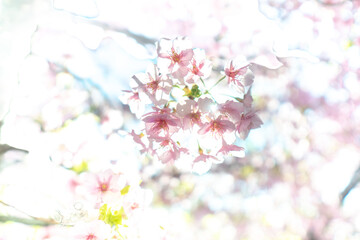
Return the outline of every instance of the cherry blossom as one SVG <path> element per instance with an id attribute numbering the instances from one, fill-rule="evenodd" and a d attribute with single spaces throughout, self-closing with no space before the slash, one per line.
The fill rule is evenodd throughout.
<path id="1" fill-rule="evenodd" d="M 236 125 L 236 129 L 239 135 L 242 139 L 245 139 L 248 135 L 251 129 L 255 129 L 260 127 L 263 123 L 255 111 L 251 110 L 241 115 L 241 119 L 240 120 Z"/>
<path id="2" fill-rule="evenodd" d="M 151 65 L 148 69 L 146 73 L 141 73 L 136 75 L 131 79 L 135 82 L 132 85 L 137 87 L 133 87 L 139 92 L 137 96 L 135 92 L 132 97 L 133 99 L 137 97 L 140 99 L 146 99 L 146 97 L 151 100 L 151 102 L 157 105 L 161 105 L 167 103 L 167 97 L 171 89 L 172 84 L 172 80 L 167 77 L 167 76 L 160 73 L 156 65 Z"/>
<path id="3" fill-rule="evenodd" d="M 213 160 L 215 161 L 219 161 L 218 158 L 212 155 L 209 155 L 201 153 L 198 157 L 195 158 L 194 163 L 202 161 L 205 162 Z"/>
<path id="4" fill-rule="evenodd" d="M 229 85 L 231 83 L 238 87 L 242 92 L 244 92 L 244 88 L 252 83 L 253 82 L 244 81 L 244 76 L 248 70 L 248 68 L 250 64 L 246 62 L 236 61 L 231 60 L 225 69 L 225 74 L 227 77 Z"/>
<path id="5" fill-rule="evenodd" d="M 173 163 L 176 161 L 175 160 L 179 159 L 181 154 L 184 153 L 188 153 L 188 149 L 180 147 L 178 143 L 174 142 L 171 138 L 167 137 L 164 138 L 157 138 L 155 141 L 159 143 L 159 147 L 156 149 L 158 149 L 156 153 L 158 157 L 159 160 L 163 163 Z"/>
<path id="6" fill-rule="evenodd" d="M 177 115 L 181 117 L 183 122 L 182 121 L 183 128 L 184 130 L 191 129 L 193 128 L 194 124 L 198 124 L 196 125 L 201 126 L 203 125 L 202 115 L 203 115 L 200 107 L 198 102 L 195 101 L 190 99 L 185 101 L 185 104 L 182 105 L 180 104 L 177 105 L 176 110 Z"/>
<path id="7" fill-rule="evenodd" d="M 179 130 L 180 124 L 180 119 L 170 112 L 171 111 L 168 107 L 164 109 L 155 109 L 156 111 L 145 114 L 142 120 L 145 122 L 145 129 L 147 134 L 151 137 L 157 138 L 160 137 L 165 137 L 171 135 L 175 132 Z"/>
<path id="8" fill-rule="evenodd" d="M 152 107 L 154 111 L 143 114 L 141 118 L 144 125 L 143 133 L 135 134 L 134 129 L 131 133 L 132 139 L 141 146 L 141 152 L 157 158 L 161 163 L 174 163 L 181 159 L 192 158 L 192 163 L 214 160 L 218 163 L 222 162 L 222 158 L 232 152 L 234 156 L 243 155 L 244 149 L 236 144 L 236 132 L 245 139 L 251 129 L 258 128 L 262 123 L 252 106 L 251 87 L 254 77 L 249 68 L 251 64 L 239 61 L 240 57 L 231 61 L 225 68 L 225 76 L 217 74 L 218 80 L 211 79 L 211 63 L 202 49 L 192 49 L 190 41 L 186 38 L 178 37 L 173 40 L 167 39 L 161 39 L 157 44 L 157 51 L 158 55 L 157 62 L 152 68 L 159 71 L 154 75 L 136 74 L 133 78 L 137 85 L 132 89 L 135 97 L 137 88 L 139 92 L 139 99 L 142 99 L 141 92 L 146 92 L 144 99 L 150 99 Z M 202 145 L 204 149 L 199 156 L 198 145 Z M 217 89 L 226 91 L 227 96 L 218 93 Z M 227 84 L 220 84 L 225 78 L 229 79 Z M 158 87 L 160 82 L 164 83 L 163 88 Z M 148 76 L 158 76 L 157 80 Z"/>
<path id="9" fill-rule="evenodd" d="M 231 119 L 236 121 L 237 120 L 241 118 L 241 114 L 244 110 L 244 106 L 243 103 L 237 101 L 227 100 L 225 103 L 220 105 L 219 110 L 222 113 L 227 116 Z"/>
<path id="10" fill-rule="evenodd" d="M 190 84 L 195 83 L 197 83 L 200 78 L 204 79 L 208 78 L 211 72 L 211 62 L 207 59 L 206 58 L 205 51 L 201 49 L 194 49 L 194 55 L 191 61 L 188 74 L 185 78 L 185 81 Z"/>
<path id="11" fill-rule="evenodd" d="M 119 99 L 124 103 L 128 105 L 132 113 L 135 113 L 137 117 L 142 117 L 140 116 L 144 113 L 145 109 L 146 100 L 143 98 L 144 99 L 140 99 L 139 93 L 137 89 L 135 89 L 131 91 L 129 90 L 123 90 L 123 94 L 119 96 Z"/>
<path id="12" fill-rule="evenodd" d="M 121 189 L 124 187 L 125 183 L 121 176 L 115 173 L 109 169 L 109 170 L 95 174 L 96 173 L 83 173 L 82 179 L 83 185 L 78 186 L 79 190 L 85 192 L 89 199 L 95 199 L 97 205 L 115 197 L 119 194 Z"/>
<path id="13" fill-rule="evenodd" d="M 116 0 L 91 2 L 90 9 L 79 1 L 62 0 L 53 6 L 65 13 L 53 15 L 54 9 L 39 18 L 38 5 L 45 14 L 46 8 L 36 3 L 18 9 L 22 19 L 13 19 L 13 4 L 2 5 L 5 34 L 0 40 L 15 44 L 4 44 L 5 61 L 0 86 L 0 95 L 5 107 L 0 109 L 1 144 L 0 177 L 1 219 L 7 222 L 0 225 L 0 240 L 25 239 L 43 240 L 78 239 L 178 239 L 268 239 L 359 239 L 360 223 L 358 201 L 360 112 L 359 21 L 359 1 L 334 0 L 206 1 L 130 1 L 126 4 Z M 154 38 L 188 35 L 197 47 L 204 47 L 207 52 L 196 48 L 185 38 L 164 39 L 157 45 L 158 57 L 154 60 Z M 156 208 L 148 208 L 152 197 L 151 191 L 141 188 L 136 174 L 144 176 L 142 186 L 151 186 L 156 202 Z M 24 157 L 12 150 L 4 152 L 8 144 L 30 153 Z M 144 69 L 142 64 L 149 59 L 153 62 L 147 70 L 129 79 L 130 74 Z M 218 131 L 211 123 L 219 118 L 229 123 Z M 200 177 L 187 172 L 206 173 L 213 163 L 221 163 L 208 174 Z M 82 121 L 73 127 L 84 116 L 91 116 L 93 124 Z M 116 100 L 119 93 L 121 102 L 128 105 L 134 116 Z M 267 124 L 266 131 L 260 130 L 250 134 L 263 123 Z M 129 133 L 127 140 L 120 134 L 119 127 Z M 61 213 L 61 221 L 51 215 L 53 211 Z M 93 18 L 70 18 L 67 13 Z M 109 168 L 113 171 L 109 175 L 97 171 Z M 93 12 L 101 12 L 100 18 L 94 18 Z M 162 113 L 166 125 L 158 121 Z M 257 98 L 254 106 L 251 89 Z M 8 88 L 14 82 L 18 89 Z M 28 24 L 19 27 L 21 20 Z M 26 48 L 17 46 L 21 41 Z M 13 98 L 10 109 L 8 99 Z M 125 123 L 118 117 L 123 114 Z"/>
<path id="14" fill-rule="evenodd" d="M 220 150 L 218 151 L 216 155 L 220 154 L 223 155 L 227 156 L 231 152 L 240 153 L 235 155 L 239 156 L 243 156 L 243 154 L 244 148 L 233 144 L 230 145 L 226 143 L 226 142 L 223 138 L 222 141 L 222 146 Z"/>
<path id="15" fill-rule="evenodd" d="M 173 40 L 167 39 L 162 39 L 158 42 L 157 46 L 157 50 L 159 58 L 158 60 L 158 64 L 161 65 L 165 64 L 168 69 L 168 71 L 178 78 L 182 78 L 187 74 L 189 70 L 187 66 L 189 65 L 192 59 L 194 54 L 190 41 L 184 38 L 177 38 Z"/>
<path id="16" fill-rule="evenodd" d="M 214 137 L 218 139 L 219 139 L 227 132 L 232 132 L 235 128 L 234 124 L 230 121 L 225 119 L 222 119 L 222 116 L 220 116 L 215 119 L 213 119 L 206 123 L 199 129 L 198 133 L 201 134 L 210 134 Z"/>
<path id="17" fill-rule="evenodd" d="M 105 224 L 103 221 L 96 220 L 91 222 L 85 223 L 80 223 L 75 226 L 72 230 L 73 231 L 74 239 L 79 240 L 106 240 L 109 236 L 111 232 L 110 226 Z"/>
<path id="18" fill-rule="evenodd" d="M 144 134 L 140 133 L 142 134 L 136 134 L 133 129 L 132 132 L 130 134 L 132 137 L 133 141 L 140 145 L 143 148 L 139 151 L 142 153 L 143 153 L 147 152 L 147 148 L 144 142 L 142 141 Z"/>

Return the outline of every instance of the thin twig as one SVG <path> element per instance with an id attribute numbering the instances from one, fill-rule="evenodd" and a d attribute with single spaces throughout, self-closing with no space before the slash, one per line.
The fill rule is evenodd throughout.
<path id="1" fill-rule="evenodd" d="M 212 87 L 211 86 L 209 90 L 206 91 L 210 91 L 211 90 L 223 80 L 227 77 L 225 76 L 224 76 L 218 80 Z"/>
<path id="2" fill-rule="evenodd" d="M 21 210 L 16 207 L 4 202 L 0 200 L 0 203 L 8 207 L 12 208 L 21 213 L 29 217 L 31 219 L 17 217 L 15 216 L 6 216 L 0 215 L 0 222 L 5 222 L 10 221 L 17 222 L 29 225 L 47 226 L 50 225 L 58 224 L 57 222 L 51 219 L 46 219 L 33 216 Z"/>
<path id="3" fill-rule="evenodd" d="M 80 20 L 93 25 L 98 26 L 105 30 L 111 30 L 109 31 L 119 32 L 124 34 L 129 37 L 133 39 L 138 43 L 142 45 L 154 45 L 157 40 L 147 37 L 144 35 L 135 33 L 125 28 L 117 27 L 111 25 L 103 22 L 91 20 L 92 19 L 78 19 Z"/>
<path id="4" fill-rule="evenodd" d="M 360 166 L 354 173 L 352 178 L 349 183 L 346 187 L 341 193 L 340 196 L 340 201 L 342 205 L 346 197 L 350 192 L 353 188 L 355 188 L 360 181 Z"/>
<path id="5" fill-rule="evenodd" d="M 37 226 L 49 226 L 54 224 L 55 223 L 51 223 L 38 220 L 34 219 L 29 219 L 12 216 L 6 216 L 0 215 L 0 222 L 14 222 L 21 223 L 26 225 Z"/>
<path id="6" fill-rule="evenodd" d="M 0 144 L 0 154 L 2 154 L 6 153 L 6 152 L 11 150 L 16 151 L 25 152 L 23 153 L 28 153 L 28 151 L 24 149 L 16 148 L 6 144 Z M 0 125 L 1 127 L 1 123 Z"/>

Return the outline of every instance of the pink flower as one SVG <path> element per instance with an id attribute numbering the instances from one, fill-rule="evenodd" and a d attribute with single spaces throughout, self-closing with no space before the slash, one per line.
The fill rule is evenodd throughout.
<path id="1" fill-rule="evenodd" d="M 59 225 L 54 225 L 43 228 L 39 228 L 37 231 L 36 237 L 33 239 L 42 240 L 50 240 L 69 239 L 73 239 L 74 236 L 73 231 L 69 231 L 69 228 L 65 228 L 65 227 L 58 224 Z M 14 239 L 14 237 L 10 238 L 2 238 L 0 235 L 0 240 L 7 240 Z"/>
<path id="2" fill-rule="evenodd" d="M 172 111 L 168 108 L 160 109 L 156 108 L 154 109 L 157 111 L 146 114 L 142 120 L 145 122 L 145 129 L 148 136 L 152 138 L 166 137 L 178 131 L 181 125 L 180 119 L 175 116 L 175 115 L 169 112 Z"/>
<path id="3" fill-rule="evenodd" d="M 80 223 L 74 226 L 73 230 L 73 234 L 76 240 L 104 240 L 108 238 L 110 233 L 111 233 L 111 229 L 109 225 L 107 225 L 102 221 L 98 220 L 87 223 Z"/>
<path id="4" fill-rule="evenodd" d="M 136 95 L 132 98 L 146 99 L 146 97 L 153 103 L 156 105 L 162 105 L 166 103 L 168 99 L 172 84 L 172 80 L 165 75 L 160 74 L 157 65 L 152 65 L 148 69 L 146 73 L 141 73 L 133 76 L 132 78 L 135 83 L 133 88 L 137 88 L 139 93 L 137 97 Z"/>
<path id="5" fill-rule="evenodd" d="M 247 108 L 251 108 L 253 100 L 252 96 L 251 95 L 251 87 L 250 87 L 246 94 L 244 96 L 243 103 L 246 109 Z"/>
<path id="6" fill-rule="evenodd" d="M 242 78 L 245 74 L 247 71 L 250 64 L 248 63 L 238 62 L 237 61 L 235 65 L 233 61 L 230 61 L 228 65 L 229 66 L 225 68 L 225 74 L 228 78 L 228 82 L 229 84 L 232 83 L 235 85 L 243 92 L 245 88 L 245 86 L 250 85 L 249 83 L 243 83 L 241 82 Z"/>
<path id="7" fill-rule="evenodd" d="M 234 144 L 238 134 L 245 138 L 251 129 L 259 127 L 262 123 L 260 119 L 252 108 L 251 86 L 254 76 L 249 68 L 252 63 L 237 59 L 229 62 L 225 68 L 225 76 L 223 76 L 211 86 L 206 86 L 205 79 L 211 75 L 211 64 L 208 60 L 203 50 L 192 48 L 191 44 L 185 37 L 173 39 L 161 39 L 157 44 L 157 65 L 152 68 L 156 69 L 153 74 L 148 73 L 134 76 L 132 82 L 136 85 L 130 93 L 129 100 L 140 101 L 148 98 L 153 106 L 154 111 L 143 115 L 141 119 L 145 125 L 143 132 L 146 136 L 139 135 L 132 131 L 133 140 L 141 146 L 141 153 L 146 152 L 154 156 L 164 163 L 173 163 L 184 156 L 183 152 L 195 158 L 193 170 L 198 168 L 200 173 L 212 166 L 211 160 L 215 160 L 218 164 L 222 158 L 216 158 L 225 155 L 243 153 L 243 148 Z M 229 87 L 215 92 L 214 87 L 227 78 Z M 204 147 L 204 151 L 198 156 L 197 152 L 200 145 Z M 234 86 L 238 93 L 233 95 Z"/>
<path id="8" fill-rule="evenodd" d="M 149 101 L 144 100 L 146 99 L 140 99 L 139 93 L 137 89 L 133 89 L 132 91 L 130 90 L 123 90 L 121 95 L 119 97 L 120 101 L 124 103 L 125 104 L 129 105 L 131 112 L 136 114 L 136 117 L 140 118 L 143 113 L 144 113 L 145 109 L 145 104 L 148 103 L 152 103 Z"/>
<path id="9" fill-rule="evenodd" d="M 183 129 L 185 130 L 190 129 L 196 124 L 200 126 L 202 126 L 203 125 L 202 120 L 202 115 L 203 115 L 200 110 L 200 108 L 197 101 L 192 100 L 187 100 L 186 99 L 185 104 L 182 105 L 178 104 L 176 110 L 177 115 L 181 117 L 182 119 L 183 125 Z"/>
<path id="10" fill-rule="evenodd" d="M 128 193 L 124 195 L 123 204 L 122 204 L 124 208 L 126 214 L 129 219 L 133 217 L 133 215 L 140 210 L 144 210 L 151 202 L 153 197 L 152 191 L 150 190 L 145 190 L 135 185 L 131 185 Z"/>
<path id="11" fill-rule="evenodd" d="M 231 101 L 233 100 L 229 100 L 224 103 L 225 104 L 220 104 L 219 111 L 230 118 L 230 119 L 235 120 L 235 121 L 240 119 L 241 117 L 241 115 L 244 111 L 244 107 L 243 103 L 239 102 Z"/>
<path id="12" fill-rule="evenodd" d="M 244 148 L 237 146 L 233 144 L 230 145 L 226 143 L 226 142 L 223 138 L 222 140 L 222 148 L 218 151 L 216 155 L 220 154 L 223 155 L 227 155 L 231 152 L 237 151 L 235 152 L 242 152 L 243 154 Z"/>
<path id="13" fill-rule="evenodd" d="M 259 117 L 254 110 L 251 110 L 246 113 L 242 115 L 240 120 L 237 124 L 236 122 L 236 129 L 242 139 L 245 139 L 248 135 L 250 130 L 253 129 L 259 128 L 263 123 Z"/>
<path id="14" fill-rule="evenodd" d="M 160 148 L 156 151 L 158 152 L 158 157 L 161 162 L 165 164 L 166 163 L 174 163 L 175 161 L 176 160 L 180 158 L 180 154 L 183 153 L 187 153 L 188 151 L 187 149 L 183 148 L 182 148 L 175 142 L 170 138 L 162 138 L 156 140 L 160 142 Z M 162 153 L 159 154 L 159 151 L 160 152 Z"/>
<path id="15" fill-rule="evenodd" d="M 144 136 L 144 134 L 140 133 L 142 134 L 136 134 L 133 129 L 131 133 L 129 133 L 132 137 L 134 142 L 135 142 L 141 145 L 142 149 L 140 151 L 141 154 L 147 152 L 148 150 L 148 148 L 142 140 L 142 139 Z"/>
<path id="16" fill-rule="evenodd" d="M 120 176 L 113 173 L 110 169 L 103 172 L 97 174 L 91 173 L 85 173 L 84 177 L 82 180 L 84 187 L 85 185 L 85 190 L 92 198 L 96 198 L 96 204 L 102 203 L 104 201 L 108 198 L 112 198 L 112 196 L 118 194 L 125 184 L 125 182 L 121 181 Z"/>
<path id="17" fill-rule="evenodd" d="M 167 68 L 167 72 L 172 73 L 175 77 L 180 78 L 185 77 L 189 70 L 187 67 L 190 63 L 190 62 L 194 55 L 193 51 L 191 47 L 191 43 L 185 38 L 177 38 L 173 40 L 167 39 L 161 39 L 157 46 L 157 50 L 159 59 L 158 60 L 158 64 L 160 65 L 164 64 Z M 166 62 L 162 62 L 163 59 Z"/>
<path id="18" fill-rule="evenodd" d="M 195 83 L 200 77 L 204 79 L 205 78 L 206 78 L 210 75 L 211 71 L 211 62 L 206 59 L 206 56 L 204 51 L 199 49 L 194 49 L 194 55 L 192 60 L 191 61 L 188 74 L 185 78 L 186 83 Z"/>
<path id="19" fill-rule="evenodd" d="M 209 122 L 204 124 L 199 130 L 198 133 L 201 134 L 211 133 L 215 138 L 221 137 L 223 136 L 225 132 L 231 132 L 235 130 L 235 126 L 234 125 L 231 121 L 227 120 L 222 120 L 220 115 L 218 118 Z"/>
<path id="20" fill-rule="evenodd" d="M 201 153 L 200 154 L 199 156 L 195 158 L 194 163 L 199 162 L 201 161 L 206 162 L 209 160 L 211 160 L 220 161 L 214 156 Z"/>

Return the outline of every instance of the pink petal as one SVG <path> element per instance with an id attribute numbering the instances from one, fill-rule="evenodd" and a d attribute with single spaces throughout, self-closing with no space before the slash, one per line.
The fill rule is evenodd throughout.
<path id="1" fill-rule="evenodd" d="M 183 66 L 187 66 L 193 57 L 194 54 L 192 49 L 188 49 L 181 51 L 180 55 L 181 61 L 180 59 L 180 63 L 179 65 Z"/>
<path id="2" fill-rule="evenodd" d="M 205 134 L 210 131 L 211 125 L 210 123 L 208 123 L 204 124 L 198 131 L 198 134 L 203 134 L 201 135 Z"/>

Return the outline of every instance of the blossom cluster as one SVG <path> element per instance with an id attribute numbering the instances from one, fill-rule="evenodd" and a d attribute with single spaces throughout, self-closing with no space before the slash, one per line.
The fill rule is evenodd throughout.
<path id="1" fill-rule="evenodd" d="M 154 226 L 148 223 L 146 210 L 152 199 L 152 191 L 143 189 L 138 184 L 123 174 L 116 174 L 111 169 L 97 173 L 85 172 L 71 182 L 72 189 L 78 200 L 74 207 L 75 210 L 70 211 L 69 213 L 59 212 L 59 217 L 54 218 L 57 222 L 65 226 L 56 229 L 55 234 L 51 228 L 44 232 L 45 237 L 41 239 L 58 239 L 59 235 L 72 239 L 82 239 L 86 240 L 93 239 L 101 240 L 112 239 L 144 239 L 150 236 L 154 239 L 159 239 L 163 237 L 165 232 L 160 225 Z M 147 231 L 147 228 L 152 228 L 152 230 Z"/>
<path id="2" fill-rule="evenodd" d="M 119 98 L 128 104 L 130 108 L 144 123 L 144 129 L 137 134 L 133 129 L 131 133 L 133 138 L 141 147 L 141 153 L 146 153 L 164 163 L 175 163 L 180 159 L 194 170 L 200 172 L 211 167 L 211 163 L 221 163 L 227 155 L 238 157 L 244 156 L 244 148 L 239 145 L 239 138 L 244 139 L 248 136 L 250 130 L 260 127 L 262 123 L 252 105 L 251 87 L 254 77 L 250 69 L 251 63 L 237 59 L 229 61 L 220 74 L 212 71 L 212 63 L 206 56 L 203 49 L 193 49 L 189 40 L 183 37 L 179 37 L 172 40 L 168 39 L 161 39 L 157 44 L 157 63 L 150 66 L 145 73 L 140 73 L 133 76 L 130 82 L 131 90 L 124 91 L 124 95 Z"/>

